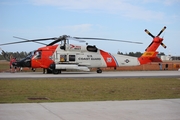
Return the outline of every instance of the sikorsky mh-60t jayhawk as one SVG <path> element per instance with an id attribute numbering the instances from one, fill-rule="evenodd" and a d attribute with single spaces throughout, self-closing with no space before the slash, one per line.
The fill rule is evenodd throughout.
<path id="1" fill-rule="evenodd" d="M 161 34 L 166 28 L 165 26 L 159 33 L 157 36 L 152 35 L 146 28 L 145 32 L 153 38 L 152 42 L 151 43 L 146 49 L 142 56 L 138 58 L 124 55 L 110 54 L 109 52 L 105 52 L 104 50 L 99 49 L 95 46 L 89 45 L 83 45 L 85 46 L 72 44 L 69 43 L 69 39 L 79 40 L 77 41 L 83 42 L 83 39 L 90 40 L 94 39 L 95 40 L 104 40 L 122 42 L 141 44 L 140 42 L 136 42 L 120 40 L 109 39 L 99 38 L 77 37 L 72 37 L 65 35 L 59 37 L 39 39 L 30 40 L 22 38 L 16 37 L 17 38 L 25 40 L 23 41 L 14 42 L 10 43 L 0 44 L 0 46 L 5 45 L 21 43 L 28 42 L 34 42 L 42 44 L 47 46 L 39 48 L 36 50 L 32 52 L 25 58 L 21 60 L 14 63 L 13 64 L 14 66 L 21 67 L 44 68 L 43 74 L 47 69 L 47 73 L 51 73 L 58 74 L 62 71 L 72 69 L 70 70 L 75 70 L 90 71 L 90 68 L 97 68 L 97 73 L 102 73 L 102 70 L 99 68 L 108 67 L 114 67 L 116 70 L 116 67 L 127 66 L 135 66 L 149 63 L 150 62 L 162 62 L 160 58 L 157 57 L 158 52 L 156 51 L 161 44 L 165 49 L 167 47 L 162 43 L 163 39 L 159 37 Z M 40 41 L 44 41 L 46 40 L 52 40 L 54 41 L 47 45 L 43 43 L 39 42 Z M 59 44 L 55 44 L 59 42 L 61 43 Z"/>

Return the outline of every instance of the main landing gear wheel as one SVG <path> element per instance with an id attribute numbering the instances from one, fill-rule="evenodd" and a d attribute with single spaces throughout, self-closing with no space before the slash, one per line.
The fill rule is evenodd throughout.
<path id="1" fill-rule="evenodd" d="M 99 67 L 97 70 L 97 73 L 102 73 L 102 71 Z"/>
<path id="2" fill-rule="evenodd" d="M 36 70 L 35 68 L 31 68 L 31 69 L 34 73 Z"/>
<path id="3" fill-rule="evenodd" d="M 60 74 L 61 72 L 61 70 L 53 70 L 53 74 Z"/>
<path id="4" fill-rule="evenodd" d="M 50 69 L 47 69 L 47 74 L 52 74 L 54 72 Z"/>

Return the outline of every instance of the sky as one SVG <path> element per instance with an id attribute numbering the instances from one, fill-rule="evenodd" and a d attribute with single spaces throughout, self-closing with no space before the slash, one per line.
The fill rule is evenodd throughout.
<path id="1" fill-rule="evenodd" d="M 28 39 L 46 38 L 53 37 L 58 37 L 62 35 L 69 35 L 73 37 L 91 37 L 108 38 L 120 40 L 125 40 L 137 42 L 141 42 L 144 44 L 136 44 L 119 42 L 97 41 L 93 40 L 85 42 L 91 45 L 95 45 L 99 48 L 111 53 L 115 53 L 115 54 L 119 51 L 124 53 L 135 52 L 144 52 L 145 48 L 152 42 L 152 38 L 143 31 L 147 28 L 155 37 L 164 26 L 168 27 L 161 35 L 164 39 L 163 43 L 168 47 L 165 50 L 161 45 L 158 49 L 159 52 L 163 52 L 167 55 L 176 55 L 180 56 L 180 0 L 0 0 L 0 44 L 11 42 L 22 41 L 18 39 L 12 37 L 16 36 Z M 17 45 L 0 46 L 2 50 L 9 52 L 24 51 L 28 52 L 39 48 L 44 46 L 36 43 L 22 43 Z M 80 43 L 76 41 L 71 40 L 70 43 L 75 44 L 85 45 L 85 43 Z M 51 41 L 43 41 L 47 44 Z"/>

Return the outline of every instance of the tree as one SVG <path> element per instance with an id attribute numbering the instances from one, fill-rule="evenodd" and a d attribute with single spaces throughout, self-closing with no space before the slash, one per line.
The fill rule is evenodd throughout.
<path id="1" fill-rule="evenodd" d="M 122 52 L 118 51 L 117 54 L 125 55 L 130 56 L 136 57 L 140 57 L 143 53 L 139 52 L 133 53 L 135 52 L 131 52 L 123 54 Z"/>
<path id="2" fill-rule="evenodd" d="M 159 56 L 164 55 L 165 55 L 164 52 L 162 52 L 158 53 Z"/>
<path id="3" fill-rule="evenodd" d="M 123 53 L 119 51 L 118 50 L 117 54 L 122 55 L 123 55 Z"/>
<path id="4" fill-rule="evenodd" d="M 4 52 L 3 54 L 3 51 L 0 55 L 0 60 L 8 60 L 9 61 L 11 54 L 12 56 L 17 58 L 17 60 L 19 60 L 27 56 L 27 52 L 19 52 L 21 53 L 17 52 Z"/>

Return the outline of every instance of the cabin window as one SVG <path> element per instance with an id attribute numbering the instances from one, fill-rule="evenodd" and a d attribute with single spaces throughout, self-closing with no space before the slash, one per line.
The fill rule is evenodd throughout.
<path id="1" fill-rule="evenodd" d="M 66 62 L 67 60 L 67 56 L 65 55 L 60 55 L 60 62 Z"/>
<path id="2" fill-rule="evenodd" d="M 98 50 L 96 46 L 94 46 L 88 45 L 87 48 L 88 51 L 91 52 L 97 52 L 97 50 Z"/>
<path id="3" fill-rule="evenodd" d="M 69 55 L 69 61 L 75 61 L 75 55 Z"/>

